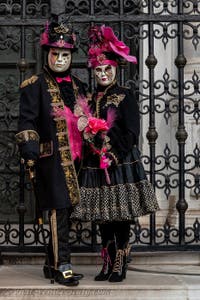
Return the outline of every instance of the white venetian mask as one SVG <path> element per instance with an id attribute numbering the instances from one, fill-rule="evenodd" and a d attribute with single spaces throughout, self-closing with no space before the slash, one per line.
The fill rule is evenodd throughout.
<path id="1" fill-rule="evenodd" d="M 116 75 L 116 67 L 111 65 L 101 65 L 103 66 L 98 66 L 94 69 L 94 73 L 96 80 L 97 84 L 98 84 L 102 86 L 107 86 L 111 84 L 115 79 Z"/>
<path id="2" fill-rule="evenodd" d="M 67 49 L 51 48 L 50 49 L 48 55 L 48 64 L 51 70 L 55 72 L 64 72 L 68 70 L 70 66 L 72 57 L 71 54 L 71 50 Z"/>

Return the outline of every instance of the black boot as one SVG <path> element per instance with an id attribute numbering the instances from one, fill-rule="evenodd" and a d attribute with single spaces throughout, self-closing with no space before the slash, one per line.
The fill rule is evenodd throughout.
<path id="1" fill-rule="evenodd" d="M 110 275 L 109 280 L 111 282 L 120 282 L 127 277 L 126 276 L 126 275 L 128 267 L 128 263 L 130 259 L 130 254 L 131 246 L 129 245 L 124 249 L 119 249 L 116 254 L 116 257 L 115 262 L 113 268 L 112 274 Z"/>
<path id="2" fill-rule="evenodd" d="M 67 264 L 63 265 L 60 265 L 57 271 L 56 269 L 55 272 L 54 278 L 56 282 L 62 285 L 69 286 L 77 286 L 79 283 L 79 281 L 74 277 L 72 269 L 71 264 Z"/>
<path id="3" fill-rule="evenodd" d="M 45 278 L 47 279 L 54 278 L 56 271 L 54 267 L 52 266 L 50 267 L 50 271 L 48 265 L 45 264 L 43 267 L 43 273 Z M 83 274 L 79 273 L 73 273 L 74 278 L 77 280 L 81 280 L 84 276 Z"/>
<path id="4" fill-rule="evenodd" d="M 112 242 L 109 242 L 107 247 L 102 249 L 101 255 L 103 259 L 104 260 L 102 269 L 98 275 L 93 279 L 96 281 L 104 281 L 108 280 L 109 277 L 112 272 L 112 268 L 115 260 L 116 252 L 115 241 L 110 241 Z"/>
<path id="5" fill-rule="evenodd" d="M 68 242 L 69 236 L 69 226 L 70 228 L 69 221 L 70 209 L 61 209 L 56 211 L 56 220 L 57 220 L 56 224 L 57 228 L 57 237 L 55 239 L 54 243 L 58 244 L 58 253 L 57 253 L 59 261 L 64 262 L 62 261 L 70 262 L 70 258 L 69 241 Z M 54 258 L 55 256 L 53 248 L 52 233 L 52 222 L 51 220 L 52 212 L 49 212 L 49 217 L 50 233 L 48 247 L 48 255 L 46 258 L 43 268 L 44 277 L 49 279 L 53 277 L 56 281 L 56 278 L 60 277 L 62 278 L 61 274 L 60 276 L 60 271 L 62 272 L 66 270 L 63 266 L 67 265 L 66 269 L 70 268 L 70 263 L 61 263 L 59 268 L 58 269 L 61 267 L 62 270 L 57 270 L 55 268 L 55 260 Z M 83 274 L 75 273 L 73 273 L 73 278 L 77 281 L 83 278 Z M 49 269 L 48 263 L 50 264 L 50 268 Z"/>
<path id="6" fill-rule="evenodd" d="M 47 279 L 54 278 L 55 274 L 55 270 L 53 266 L 52 267 L 51 265 L 49 270 L 49 266 L 45 263 L 43 267 L 43 273 L 45 278 Z"/>
<path id="7" fill-rule="evenodd" d="M 121 282 L 126 276 L 126 272 L 127 268 L 126 267 L 127 265 L 125 251 L 121 249 L 120 249 L 118 250 L 117 250 L 115 262 L 113 268 L 112 273 L 109 278 L 109 282 Z"/>
<path id="8" fill-rule="evenodd" d="M 131 253 L 131 247 L 129 244 L 124 250 L 124 263 L 123 268 L 124 280 L 126 277 L 126 275 L 128 267 L 128 263 L 131 262 L 132 259 L 131 258 L 130 251 Z"/>

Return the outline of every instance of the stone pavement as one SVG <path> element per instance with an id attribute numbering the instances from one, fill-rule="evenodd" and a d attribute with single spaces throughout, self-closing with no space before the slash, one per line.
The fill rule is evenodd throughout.
<path id="1" fill-rule="evenodd" d="M 156 265 L 142 264 L 135 265 L 131 264 L 127 273 L 127 279 L 121 283 L 95 282 L 93 279 L 94 275 L 100 270 L 100 265 L 74 265 L 74 272 L 82 272 L 85 276 L 80 282 L 79 286 L 75 287 L 65 287 L 56 283 L 51 284 L 49 280 L 44 278 L 42 272 L 42 265 L 4 265 L 0 266 L 0 300 L 30 300 L 35 299 L 40 300 L 100 300 L 108 300 L 112 299 L 119 300 L 200 300 L 200 265 L 162 265 L 157 263 Z"/>

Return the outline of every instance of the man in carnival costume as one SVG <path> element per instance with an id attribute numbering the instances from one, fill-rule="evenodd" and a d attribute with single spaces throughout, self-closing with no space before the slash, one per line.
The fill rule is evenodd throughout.
<path id="1" fill-rule="evenodd" d="M 129 54 L 129 47 L 125 45 L 123 41 L 119 41 L 111 28 L 103 25 L 92 27 L 89 34 L 90 40 L 90 46 L 88 54 L 89 67 L 93 69 L 97 87 L 92 97 L 90 113 L 85 108 L 85 116 L 80 116 L 78 123 L 79 128 L 83 131 L 83 135 L 85 140 L 85 146 L 83 162 L 79 175 L 79 181 L 81 196 L 81 201 L 75 208 L 72 217 L 84 221 L 93 221 L 99 224 L 102 242 L 102 256 L 104 260 L 103 266 L 99 274 L 95 276 L 95 281 L 101 281 L 108 280 L 111 282 L 119 282 L 125 279 L 127 268 L 127 259 L 130 249 L 129 244 L 130 228 L 130 224 L 134 222 L 134 218 L 155 212 L 159 208 L 154 191 L 146 176 L 140 157 L 140 153 L 137 146 L 139 138 L 140 127 L 139 112 L 139 108 L 133 91 L 127 88 L 119 86 L 117 82 L 116 75 L 117 69 L 121 59 L 133 63 L 137 62 L 136 58 Z"/>
<path id="2" fill-rule="evenodd" d="M 76 50 L 76 36 L 73 30 L 72 25 L 61 16 L 54 15 L 46 25 L 45 29 L 41 36 L 40 43 L 43 49 L 47 52 L 48 58 L 48 62 L 41 73 L 25 80 L 20 87 L 21 94 L 20 99 L 19 131 L 16 136 L 22 157 L 25 161 L 25 163 L 34 162 L 36 173 L 36 188 L 39 200 L 39 208 L 40 210 L 49 212 L 50 229 L 50 238 L 48 247 L 49 257 L 51 268 L 55 281 L 62 285 L 71 286 L 76 286 L 84 275 L 73 273 L 70 258 L 69 235 L 70 223 L 69 219 L 73 207 L 79 202 L 80 198 L 76 172 L 77 163 L 80 159 L 81 155 L 81 142 L 79 134 L 76 128 L 76 120 L 73 113 L 77 98 L 81 95 L 85 95 L 85 85 L 76 77 L 71 74 L 72 53 Z M 49 278 L 49 269 L 46 263 L 43 269 L 45 277 Z"/>

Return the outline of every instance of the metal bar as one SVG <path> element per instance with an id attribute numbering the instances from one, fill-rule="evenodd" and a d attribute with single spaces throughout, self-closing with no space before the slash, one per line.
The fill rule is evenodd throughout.
<path id="1" fill-rule="evenodd" d="M 135 245 L 135 243 L 133 248 L 132 246 L 132 252 L 174 252 L 178 251 L 193 252 L 199 252 L 200 246 L 200 245 L 171 245 L 158 245 L 160 246 L 152 245 Z M 7 252 L 12 253 L 17 253 L 15 252 L 22 253 L 30 253 L 28 252 L 35 253 L 40 253 L 44 254 L 44 247 L 42 246 L 24 246 L 23 249 L 19 249 L 19 247 L 17 246 L 0 246 L 0 253 L 3 253 L 2 254 Z M 88 246 L 72 246 L 71 249 L 72 253 L 83 253 L 94 252 L 94 250 L 99 253 L 100 249 L 100 246 L 95 247 L 97 248 L 92 249 Z"/>
<path id="2" fill-rule="evenodd" d="M 178 69 L 178 79 L 179 83 L 178 88 L 178 100 L 179 104 L 178 117 L 178 129 L 176 133 L 176 139 L 178 140 L 179 154 L 179 199 L 176 206 L 179 213 L 179 242 L 182 246 L 185 242 L 185 213 L 188 207 L 188 205 L 185 199 L 185 169 L 184 165 L 185 149 L 185 141 L 187 138 L 187 133 L 185 129 L 184 122 L 184 68 L 186 64 L 186 59 L 184 55 L 183 32 L 183 21 L 178 24 L 178 55 L 175 61 L 175 63 Z M 178 14 L 181 15 L 183 14 L 183 2 L 179 0 L 178 5 Z"/>
<path id="3" fill-rule="evenodd" d="M 157 63 L 157 60 L 154 54 L 154 41 L 153 32 L 154 26 L 153 22 L 149 22 L 148 27 L 149 34 L 148 38 L 149 48 L 149 54 L 146 61 L 147 66 L 149 69 L 149 129 L 147 133 L 147 138 L 149 142 L 150 148 L 150 181 L 154 186 L 155 182 L 155 145 L 157 137 L 157 133 L 155 127 L 155 112 L 154 108 L 155 104 L 154 87 L 154 69 Z M 150 241 L 151 245 L 155 244 L 156 231 L 155 218 L 155 214 L 150 215 Z M 148 6 L 149 14 L 153 14 L 153 2 L 151 1 L 150 0 Z"/>
<path id="4" fill-rule="evenodd" d="M 122 66 L 121 64 L 120 71 L 120 83 L 123 87 L 124 86 L 125 80 L 124 76 L 125 74 L 125 64 L 123 64 Z M 122 20 L 120 23 L 119 29 L 120 28 L 119 30 L 120 34 L 120 39 L 123 40 L 124 32 L 124 24 Z M 123 14 L 123 1 L 120 1 L 120 15 Z"/>
<path id="5" fill-rule="evenodd" d="M 26 210 L 25 206 L 24 187 L 25 172 L 24 167 L 24 161 L 22 160 L 20 160 L 20 190 L 19 205 L 17 210 L 19 215 L 19 249 L 24 247 L 24 215 Z M 25 58 L 25 27 L 23 26 L 21 26 L 21 40 L 20 55 L 21 59 L 19 64 L 22 64 L 22 62 Z M 26 16 L 25 9 L 25 4 L 26 6 L 25 0 L 22 0 L 21 3 L 22 3 L 21 18 L 23 21 L 25 18 L 25 14 Z M 21 83 L 24 79 L 24 73 L 22 69 L 20 71 L 20 81 Z"/>
<path id="6" fill-rule="evenodd" d="M 172 23 L 187 22 L 196 22 L 200 21 L 200 15 L 189 15 L 185 14 L 181 15 L 174 14 L 174 15 L 155 15 L 142 14 L 144 15 L 119 16 L 111 15 L 100 16 L 94 15 L 96 16 L 88 15 L 87 18 L 87 22 L 101 23 L 118 22 L 132 23 L 143 22 L 146 24 L 149 22 L 157 23 L 160 22 Z M 11 20 L 13 19 L 9 19 L 9 21 L 0 19 L 0 26 L 15 26 L 13 27 L 20 26 L 43 26 L 44 24 L 44 19 L 30 19 L 30 18 L 25 20 L 17 19 Z M 85 17 L 80 15 L 81 16 L 72 16 L 71 19 L 72 22 L 81 23 L 85 23 L 86 21 Z"/>
<path id="7" fill-rule="evenodd" d="M 19 248 L 23 248 L 24 246 L 24 215 L 26 210 L 24 200 L 24 184 L 25 172 L 24 167 L 24 163 L 21 159 L 20 164 L 20 191 L 19 204 L 17 209 L 19 216 Z"/>
<path id="8" fill-rule="evenodd" d="M 95 88 L 95 81 L 94 74 L 91 67 L 90 69 L 89 67 L 89 87 L 90 91 L 93 91 Z M 95 15 L 94 10 L 95 12 L 95 5 L 94 1 L 90 1 L 90 16 L 94 17 Z M 88 20 L 90 27 L 94 25 L 94 22 L 93 21 L 88 19 Z"/>

